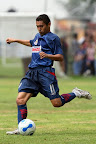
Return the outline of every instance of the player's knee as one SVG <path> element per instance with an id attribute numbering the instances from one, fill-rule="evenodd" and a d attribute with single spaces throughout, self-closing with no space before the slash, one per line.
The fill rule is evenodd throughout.
<path id="1" fill-rule="evenodd" d="M 51 100 L 52 105 L 55 107 L 61 107 L 62 106 L 62 102 L 61 102 L 60 98 L 56 98 L 56 99 Z"/>
<path id="2" fill-rule="evenodd" d="M 60 104 L 59 106 L 56 102 L 55 104 L 51 104 L 55 107 L 60 107 Z"/>
<path id="3" fill-rule="evenodd" d="M 55 107 L 60 107 L 61 105 L 62 104 L 58 103 L 58 101 L 56 101 L 51 104 Z"/>
<path id="4" fill-rule="evenodd" d="M 27 102 L 25 102 L 24 99 L 17 98 L 16 101 L 17 105 L 23 105 Z"/>

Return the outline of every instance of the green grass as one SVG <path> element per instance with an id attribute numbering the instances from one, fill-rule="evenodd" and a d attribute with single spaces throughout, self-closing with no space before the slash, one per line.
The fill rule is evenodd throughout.
<path id="1" fill-rule="evenodd" d="M 7 77 L 11 78 L 16 77 L 17 78 L 18 76 L 18 78 L 22 77 L 23 74 L 24 76 L 24 71 L 22 67 L 23 67 L 21 60 L 22 59 L 18 59 L 14 58 L 12 59 L 7 59 L 7 63 L 6 61 L 7 65 L 5 67 L 4 65 L 3 67 L 2 62 L 0 58 L 0 78 L 7 78 L 5 77 L 9 78 Z M 8 64 L 12 64 L 13 65 L 9 67 Z M 16 65 L 20 64 L 19 65 L 19 66 Z"/>
<path id="2" fill-rule="evenodd" d="M 60 94 L 64 93 L 71 92 L 72 89 L 77 86 L 79 88 L 87 90 L 92 94 L 93 98 L 92 100 L 80 99 L 76 98 L 72 101 L 59 108 L 54 108 L 51 104 L 49 100 L 43 96 L 39 94 L 36 98 L 32 98 L 28 101 L 27 106 L 28 104 L 28 118 L 33 120 L 35 122 L 36 126 L 36 131 L 33 136 L 29 136 L 13 135 L 12 136 L 6 135 L 6 131 L 13 130 L 18 127 L 17 126 L 17 109 L 15 101 L 17 94 L 17 90 L 22 72 L 20 72 L 20 77 L 17 76 L 17 78 L 12 76 L 12 78 L 9 77 L 5 78 L 0 78 L 0 144 L 95 144 L 96 142 L 96 89 L 96 77 L 90 77 L 86 78 L 82 77 L 70 77 L 66 79 L 64 79 L 58 78 L 58 82 L 60 89 Z M 17 72 L 19 75 L 18 69 L 15 69 Z"/>
<path id="3" fill-rule="evenodd" d="M 17 78 L 18 76 L 18 78 L 22 77 L 23 73 L 22 71 L 24 70 L 18 67 L 17 68 L 13 67 L 12 69 L 12 66 L 9 70 L 7 67 L 4 67 L 2 71 L 2 68 L 0 68 L 0 78 L 9 78 L 7 77 L 11 78 L 16 77 Z M 4 71 L 3 72 L 3 70 L 4 70 Z"/>

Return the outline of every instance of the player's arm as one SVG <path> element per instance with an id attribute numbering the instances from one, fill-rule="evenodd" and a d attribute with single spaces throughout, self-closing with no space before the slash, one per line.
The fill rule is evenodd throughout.
<path id="1" fill-rule="evenodd" d="M 9 38 L 5 41 L 9 44 L 15 42 L 28 46 L 30 46 L 31 48 L 30 40 L 22 40 L 10 38 Z"/>
<path id="2" fill-rule="evenodd" d="M 51 54 L 47 54 L 44 52 L 40 52 L 40 57 L 41 59 L 46 58 L 48 58 L 52 60 L 59 61 L 63 61 L 63 55 L 61 54 L 57 54 L 53 55 Z"/>

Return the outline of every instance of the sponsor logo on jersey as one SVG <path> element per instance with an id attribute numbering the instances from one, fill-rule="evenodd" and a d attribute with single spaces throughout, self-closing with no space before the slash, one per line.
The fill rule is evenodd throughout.
<path id="1" fill-rule="evenodd" d="M 36 45 L 37 45 L 38 41 L 38 39 L 33 43 Z"/>
<path id="2" fill-rule="evenodd" d="M 32 52 L 35 53 L 37 53 L 41 51 L 41 46 L 33 46 L 32 48 Z"/>

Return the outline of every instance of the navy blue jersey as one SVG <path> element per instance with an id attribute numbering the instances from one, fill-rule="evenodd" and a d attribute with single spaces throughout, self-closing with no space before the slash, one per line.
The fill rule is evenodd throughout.
<path id="1" fill-rule="evenodd" d="M 53 60 L 46 58 L 40 59 L 40 57 L 39 53 L 42 51 L 46 53 L 47 54 L 53 54 L 51 55 L 59 54 L 63 54 L 61 47 L 61 45 L 59 37 L 51 32 L 48 33 L 42 36 L 38 33 L 36 35 L 34 39 L 29 41 L 31 42 L 30 43 L 32 47 L 32 58 L 31 62 L 28 67 L 30 68 L 34 68 L 40 66 L 52 66 L 53 64 Z"/>

